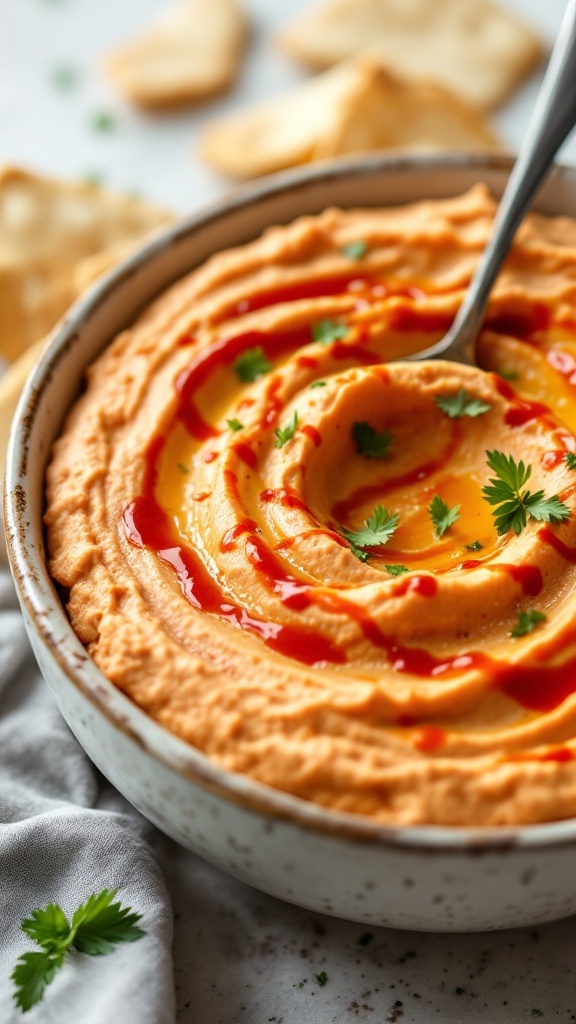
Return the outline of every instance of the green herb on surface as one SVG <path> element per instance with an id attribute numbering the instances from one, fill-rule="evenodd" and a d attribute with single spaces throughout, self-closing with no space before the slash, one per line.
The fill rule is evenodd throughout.
<path id="1" fill-rule="evenodd" d="M 518 612 L 518 620 L 516 624 L 508 634 L 512 637 L 522 637 L 530 633 L 540 624 L 546 621 L 547 617 L 546 615 L 534 609 L 530 609 Z"/>
<path id="2" fill-rule="evenodd" d="M 231 418 L 226 421 L 230 429 L 234 432 L 244 429 L 244 425 L 239 420 L 235 418 Z"/>
<path id="3" fill-rule="evenodd" d="M 510 371 L 500 370 L 496 372 L 501 378 L 507 381 L 513 381 L 518 379 L 519 375 L 517 371 Z"/>
<path id="4" fill-rule="evenodd" d="M 314 381 L 310 386 L 310 388 L 314 389 L 315 388 L 320 388 L 326 386 L 327 381 L 319 380 L 318 381 Z"/>
<path id="5" fill-rule="evenodd" d="M 104 184 L 105 176 L 103 172 L 95 170 L 88 171 L 84 174 L 83 179 L 84 183 L 95 188 L 100 188 Z"/>
<path id="6" fill-rule="evenodd" d="M 347 244 L 342 247 L 341 251 L 343 255 L 352 260 L 360 260 L 366 254 L 367 248 L 367 243 L 361 239 Z"/>
<path id="7" fill-rule="evenodd" d="M 389 448 L 393 439 L 393 435 L 386 431 L 377 432 L 375 428 L 367 421 L 362 421 L 353 423 L 352 434 L 358 453 L 368 458 L 375 459 L 387 458 L 389 452 Z"/>
<path id="8" fill-rule="evenodd" d="M 565 461 L 568 469 L 572 470 L 576 470 L 576 453 L 570 452 L 565 453 Z"/>
<path id="9" fill-rule="evenodd" d="M 364 947 L 368 945 L 372 942 L 373 938 L 373 933 L 365 933 L 359 937 L 357 941 L 357 944 Z"/>
<path id="10" fill-rule="evenodd" d="M 517 463 L 511 455 L 507 456 L 500 451 L 486 451 L 488 466 L 497 476 L 490 479 L 490 486 L 482 487 L 482 493 L 486 501 L 495 507 L 493 513 L 498 534 L 503 535 L 512 529 L 518 535 L 527 525 L 527 515 L 538 521 L 558 523 L 570 518 L 570 510 L 560 499 L 558 495 L 546 498 L 543 490 L 533 493 L 522 489 L 530 477 L 532 469 L 521 461 Z"/>
<path id="11" fill-rule="evenodd" d="M 373 514 L 365 522 L 365 526 L 356 531 L 342 530 L 342 534 L 349 543 L 353 554 L 362 561 L 366 561 L 370 555 L 363 548 L 384 545 L 391 539 L 398 525 L 399 515 L 393 515 L 380 504 L 374 510 Z"/>
<path id="12" fill-rule="evenodd" d="M 441 538 L 447 531 L 460 517 L 460 504 L 451 508 L 446 504 L 438 494 L 433 496 L 428 509 L 430 517 L 434 525 L 437 537 Z"/>
<path id="13" fill-rule="evenodd" d="M 17 1006 L 25 1012 L 42 999 L 45 990 L 63 964 L 67 950 L 72 946 L 80 952 L 92 955 L 106 954 L 113 951 L 117 943 L 137 941 L 146 933 L 136 925 L 143 915 L 132 912 L 130 907 L 122 908 L 120 902 L 111 903 L 118 889 L 105 889 L 98 893 L 94 893 L 75 911 L 70 925 L 61 908 L 54 904 L 33 911 L 30 917 L 23 920 L 21 927 L 24 932 L 41 947 L 41 952 L 28 952 L 21 955 L 11 976 L 15 984 L 14 998 Z"/>
<path id="14" fill-rule="evenodd" d="M 410 571 L 408 568 L 403 565 L 399 564 L 386 564 L 384 567 L 389 574 L 393 576 L 399 576 L 406 573 Z"/>
<path id="15" fill-rule="evenodd" d="M 182 473 L 187 474 L 189 473 L 189 469 L 182 463 L 178 461 L 177 466 L 177 467 Z"/>
<path id="16" fill-rule="evenodd" d="M 296 409 L 285 428 L 277 428 L 275 431 L 276 438 L 275 447 L 282 448 L 288 441 L 292 439 L 296 431 L 298 423 L 298 415 Z"/>
<path id="17" fill-rule="evenodd" d="M 346 338 L 349 332 L 348 327 L 343 323 L 329 319 L 324 319 L 312 325 L 312 340 L 326 346 L 336 340 Z"/>
<path id="18" fill-rule="evenodd" d="M 439 409 L 445 413 L 448 417 L 453 419 L 465 416 L 474 418 L 489 411 L 491 407 L 489 404 L 479 399 L 474 398 L 467 392 L 465 388 L 461 388 L 455 395 L 438 395 L 434 396 L 435 403 Z"/>
<path id="19" fill-rule="evenodd" d="M 328 981 L 328 977 L 325 971 L 322 971 L 314 975 L 317 982 L 320 987 L 324 987 Z"/>
<path id="20" fill-rule="evenodd" d="M 233 364 L 233 368 L 239 378 L 242 382 L 251 383 L 272 370 L 272 365 L 265 355 L 261 346 L 257 346 L 245 350 Z"/>
<path id="21" fill-rule="evenodd" d="M 469 544 L 463 545 L 466 549 L 472 552 L 476 552 L 482 550 L 484 546 L 479 540 L 475 540 L 475 541 Z"/>
<path id="22" fill-rule="evenodd" d="M 64 91 L 68 91 L 74 88 L 78 82 L 78 73 L 76 69 L 70 66 L 63 65 L 53 69 L 51 76 L 54 86 L 58 89 Z"/>
<path id="23" fill-rule="evenodd" d="M 117 122 L 116 118 L 112 113 L 105 111 L 98 111 L 92 115 L 91 122 L 92 129 L 98 132 L 107 133 L 114 131 L 117 126 Z"/>
<path id="24" fill-rule="evenodd" d="M 454 994 L 459 995 L 465 994 L 466 990 L 465 989 L 458 986 L 454 990 Z"/>
<path id="25" fill-rule="evenodd" d="M 541 1017 L 542 1019 L 544 1016 L 544 1014 L 540 1009 L 534 1008 L 531 1010 L 533 1016 Z"/>

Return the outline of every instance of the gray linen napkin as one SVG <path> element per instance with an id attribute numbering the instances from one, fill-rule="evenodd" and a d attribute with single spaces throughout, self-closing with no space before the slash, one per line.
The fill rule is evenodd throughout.
<path id="1" fill-rule="evenodd" d="M 153 829 L 97 772 L 67 727 L 32 658 L 8 573 L 0 571 L 0 1024 L 104 1024 L 111 1021 L 133 1024 L 173 1024 L 175 1009 L 171 947 L 172 914 L 168 892 L 148 844 Z M 22 919 L 35 909 L 56 901 L 69 916 L 94 890 L 119 887 L 118 899 L 140 913 L 146 935 L 136 943 L 118 945 L 113 953 L 96 957 L 74 952 L 67 954 L 65 964 L 46 991 L 42 1002 L 24 1015 L 13 1003 L 10 975 L 20 954 L 36 948 L 19 927 Z"/>

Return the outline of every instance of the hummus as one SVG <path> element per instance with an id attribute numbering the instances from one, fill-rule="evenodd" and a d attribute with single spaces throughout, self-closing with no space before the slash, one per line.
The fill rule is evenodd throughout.
<path id="1" fill-rule="evenodd" d="M 528 216 L 496 286 L 478 346 L 480 369 L 442 362 L 407 363 L 401 358 L 438 340 L 454 317 L 489 231 L 496 204 L 482 185 L 460 197 L 385 210 L 328 211 L 269 231 L 249 245 L 219 254 L 169 289 L 89 369 L 86 389 L 72 409 L 47 471 L 47 522 L 51 575 L 68 592 L 67 608 L 74 629 L 103 673 L 152 717 L 225 768 L 310 801 L 391 824 L 498 825 L 547 821 L 576 815 L 576 472 L 569 457 L 576 447 L 576 222 Z M 486 454 L 496 450 L 531 472 L 522 489 L 537 497 L 524 527 L 496 532 L 495 508 L 483 492 L 495 475 Z M 538 491 L 564 511 L 555 517 L 539 516 Z M 445 512 L 431 516 L 437 495 Z"/>

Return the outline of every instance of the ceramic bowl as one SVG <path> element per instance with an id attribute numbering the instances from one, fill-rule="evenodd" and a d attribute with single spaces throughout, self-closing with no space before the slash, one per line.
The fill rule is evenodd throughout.
<path id="1" fill-rule="evenodd" d="M 5 518 L 11 564 L 30 639 L 41 668 L 71 729 L 99 769 L 148 819 L 188 849 L 256 888 L 311 909 L 369 924 L 436 931 L 499 929 L 553 920 L 576 912 L 576 819 L 536 826 L 488 829 L 423 827 L 389 828 L 355 816 L 333 812 L 270 789 L 246 777 L 227 772 L 153 721 L 100 674 L 73 632 L 46 568 L 42 519 L 45 465 L 66 413 L 82 385 L 85 368 L 154 296 L 216 251 L 251 240 L 272 223 L 287 223 L 303 213 L 317 213 L 329 205 L 368 207 L 455 195 L 481 180 L 500 195 L 511 166 L 506 157 L 453 157 L 389 158 L 374 156 L 321 165 L 267 179 L 168 229 L 90 289 L 55 330 L 51 342 L 28 381 L 16 415 L 8 454 Z M 546 213 L 576 215 L 576 170 L 555 167 L 535 206 Z"/>

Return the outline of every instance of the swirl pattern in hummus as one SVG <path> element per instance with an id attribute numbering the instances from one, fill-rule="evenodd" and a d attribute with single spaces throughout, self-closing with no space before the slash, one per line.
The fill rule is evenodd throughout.
<path id="1" fill-rule="evenodd" d="M 71 624 L 103 672 L 153 717 L 226 768 L 320 804 L 391 823 L 502 824 L 544 821 L 576 815 L 576 475 L 564 456 L 576 448 L 576 224 L 565 219 L 527 218 L 495 290 L 479 345 L 480 369 L 401 360 L 442 336 L 454 316 L 489 230 L 495 204 L 481 185 L 462 197 L 387 210 L 329 211 L 270 231 L 250 245 L 220 254 L 171 288 L 98 359 L 56 445 L 48 474 L 47 524 L 52 575 L 68 592 Z M 530 489 L 559 495 L 572 514 L 564 523 L 530 522 L 520 534 L 497 535 L 491 508 L 483 497 L 489 449 L 498 449 L 531 466 Z M 379 504 L 401 517 L 393 537 L 360 560 L 343 535 L 360 527 Z M 451 419 L 434 400 L 462 389 L 489 407 L 481 416 Z M 358 421 L 393 437 L 384 457 L 368 458 L 354 438 Z M 427 510 L 436 493 L 461 516 L 439 539 Z M 538 610 L 547 618 L 518 639 L 510 635 L 521 611 Z"/>

